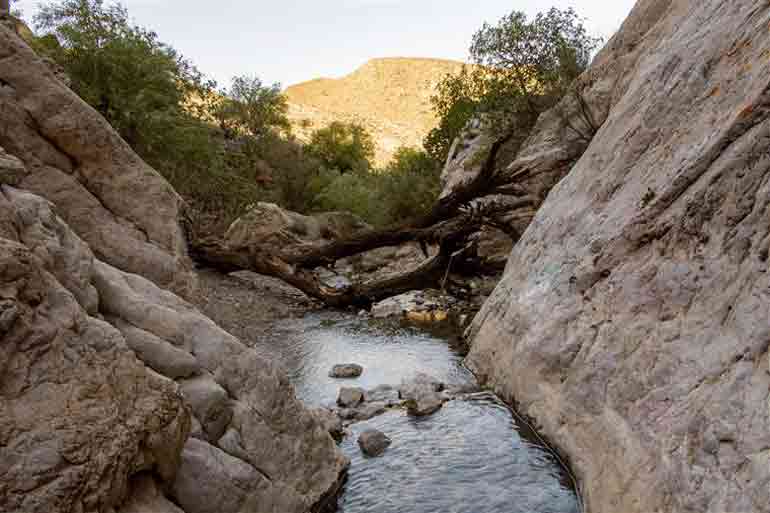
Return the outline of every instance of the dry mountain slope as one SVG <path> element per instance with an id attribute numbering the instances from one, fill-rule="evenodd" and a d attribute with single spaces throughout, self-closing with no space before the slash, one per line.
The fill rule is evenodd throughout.
<path id="1" fill-rule="evenodd" d="M 430 105 L 430 99 L 438 82 L 445 74 L 459 72 L 463 64 L 456 61 L 415 58 L 384 58 L 371 60 L 349 75 L 339 79 L 317 79 L 289 87 L 286 91 L 290 105 L 289 115 L 295 132 L 301 139 L 306 140 L 312 131 L 325 126 L 334 121 L 356 122 L 366 127 L 373 136 L 377 144 L 376 161 L 378 165 L 386 164 L 399 146 L 421 146 L 422 138 L 437 124 Z"/>

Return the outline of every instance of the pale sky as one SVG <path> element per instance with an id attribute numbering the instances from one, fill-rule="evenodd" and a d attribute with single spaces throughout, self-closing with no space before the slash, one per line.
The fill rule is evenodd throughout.
<path id="1" fill-rule="evenodd" d="M 194 62 L 207 75 L 217 80 L 221 86 L 228 86 L 232 77 L 244 74 L 257 75 L 266 83 L 280 82 L 285 86 L 318 77 L 337 77 L 347 74 L 372 57 L 426 57 L 465 60 L 472 34 L 486 21 L 493 23 L 512 10 L 521 10 L 531 15 L 554 6 L 564 8 L 571 6 L 585 19 L 587 27 L 595 34 L 607 39 L 617 30 L 637 0 L 299 0 L 122 0 L 132 18 L 139 25 L 155 30 L 163 41 L 170 44 Z M 26 19 L 31 19 L 40 0 L 20 0 L 16 5 L 21 8 Z"/>

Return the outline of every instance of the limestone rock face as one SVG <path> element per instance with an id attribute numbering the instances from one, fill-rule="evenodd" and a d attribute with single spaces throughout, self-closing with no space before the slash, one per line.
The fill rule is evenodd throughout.
<path id="1" fill-rule="evenodd" d="M 770 511 L 770 438 L 768 346 L 770 210 L 770 61 L 769 6 L 750 0 L 640 0 L 621 30 L 599 55 L 587 76 L 589 97 L 598 97 L 606 108 L 599 131 L 573 169 L 553 189 L 512 253 L 503 279 L 474 322 L 468 364 L 507 399 L 515 399 L 523 412 L 537 419 L 543 432 L 568 454 L 581 481 L 588 511 L 595 513 L 670 511 Z M 567 151 L 548 126 L 555 113 L 548 113 L 510 170 L 556 169 Z"/>
<path id="2" fill-rule="evenodd" d="M 92 300 L 88 274 L 93 258 L 85 244 L 48 210 L 48 203 L 39 198 L 3 187 L 0 191 L 0 338 L 0 512 L 42 513 L 75 511 L 100 512 L 119 506 L 129 492 L 129 477 L 145 470 L 166 483 L 172 483 L 189 427 L 189 417 L 175 383 L 147 369 L 136 358 L 117 329 L 87 313 Z"/>
<path id="3" fill-rule="evenodd" d="M 123 272 L 103 262 L 95 261 L 93 282 L 100 296 L 101 310 L 111 319 L 121 319 L 114 324 L 132 341 L 137 331 L 151 335 L 142 337 L 143 346 L 136 356 L 148 359 L 147 364 L 156 369 L 155 354 L 173 354 L 174 370 L 185 401 L 190 405 L 193 416 L 193 436 L 185 445 L 177 479 L 173 486 L 174 499 L 188 513 L 238 513 L 245 511 L 284 513 L 306 513 L 336 484 L 348 463 L 335 444 L 319 414 L 309 410 L 295 397 L 294 390 L 282 370 L 259 356 L 179 297 L 158 287 L 147 279 Z M 186 363 L 194 358 L 194 366 Z"/>
<path id="4" fill-rule="evenodd" d="M 35 194 L 0 185 L 0 417 L 0 511 L 56 512 L 61 511 L 107 511 L 125 501 L 122 513 L 146 510 L 174 511 L 170 502 L 144 479 L 130 484 L 128 479 L 143 473 L 172 491 L 186 513 L 260 511 L 280 513 L 307 513 L 336 486 L 347 464 L 330 435 L 324 418 L 302 406 L 282 371 L 260 357 L 176 295 L 139 276 L 126 273 L 94 258 L 88 246 L 55 214 L 53 205 Z"/>
<path id="5" fill-rule="evenodd" d="M 49 66 L 32 51 L 9 24 L 1 23 L 0 28 L 0 140 L 0 145 L 25 165 L 26 173 L 14 175 L 13 181 L 8 180 L 9 168 L 4 153 L 0 151 L 0 181 L 34 192 L 55 203 L 62 218 L 92 249 L 100 259 L 128 272 L 142 274 L 160 285 L 184 294 L 191 293 L 195 285 L 179 220 L 182 200 L 166 181 L 139 158 L 102 117 L 59 80 Z"/>
<path id="6" fill-rule="evenodd" d="M 239 513 L 244 512 L 307 513 L 336 489 L 347 464 L 318 414 L 304 408 L 282 370 L 257 355 L 175 293 L 191 294 L 195 284 L 178 218 L 183 204 L 167 182 L 140 160 L 100 116 L 57 79 L 5 22 L 0 21 L 0 304 L 0 512 L 163 513 Z M 344 215 L 327 218 L 330 231 L 345 225 Z M 173 492 L 174 503 L 164 496 Z"/>

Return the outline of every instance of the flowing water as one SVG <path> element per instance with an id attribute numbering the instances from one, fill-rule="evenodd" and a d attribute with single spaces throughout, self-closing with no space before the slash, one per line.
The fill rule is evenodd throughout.
<path id="1" fill-rule="evenodd" d="M 481 393 L 446 403 L 436 414 L 421 418 L 411 417 L 401 410 L 393 410 L 373 419 L 352 425 L 341 446 L 351 460 L 349 479 L 339 503 L 341 513 L 579 513 L 578 501 L 564 471 L 552 454 L 534 442 L 528 431 L 518 425 L 510 410 L 492 395 Z M 396 326 L 338 313 L 325 312 L 276 323 L 269 343 L 261 342 L 255 349 L 270 357 L 279 359 L 287 369 L 301 399 L 312 405 L 333 405 L 340 386 L 357 386 L 367 389 L 384 384 L 396 385 L 421 373 L 434 377 L 449 385 L 475 383 L 473 375 L 463 366 L 460 348 L 452 346 L 450 335 L 432 334 L 414 327 Z M 357 435 L 366 428 L 380 429 L 394 441 L 382 457 L 369 458 L 362 455 L 356 443 Z M 358 363 L 365 367 L 364 373 L 359 379 L 337 380 L 328 377 L 329 368 L 338 363 Z"/>

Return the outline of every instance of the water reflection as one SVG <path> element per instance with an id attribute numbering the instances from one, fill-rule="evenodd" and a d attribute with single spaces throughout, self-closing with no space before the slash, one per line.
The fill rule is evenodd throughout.
<path id="1" fill-rule="evenodd" d="M 350 427 L 351 434 L 342 442 L 342 448 L 351 459 L 350 476 L 340 503 L 341 513 L 575 513 L 579 511 L 577 500 L 561 468 L 549 452 L 524 438 L 509 410 L 491 394 L 478 394 L 467 399 L 451 401 L 435 414 L 424 418 L 414 418 L 401 411 L 393 411 Z M 260 343 L 256 349 L 269 357 L 279 359 L 288 371 L 300 398 L 314 405 L 333 403 L 340 386 L 358 386 L 369 389 L 382 384 L 395 385 L 420 373 L 426 373 L 449 384 L 473 383 L 474 377 L 462 366 L 462 354 L 447 342 L 447 337 L 428 333 L 417 328 L 372 322 L 345 314 L 323 312 L 300 319 L 288 319 L 275 325 L 270 343 Z M 376 428 L 386 433 L 394 442 L 380 458 L 366 458 L 356 444 L 358 434 L 366 428 Z M 331 367 L 339 363 L 355 363 L 365 366 L 364 374 L 357 379 L 337 380 L 327 377 Z"/>
<path id="2" fill-rule="evenodd" d="M 279 356 L 297 390 L 297 395 L 307 403 L 318 405 L 333 404 L 340 386 L 354 386 L 370 389 L 383 384 L 396 385 L 421 373 L 430 375 L 448 384 L 461 384 L 474 382 L 473 376 L 462 364 L 462 355 L 451 348 L 446 339 L 411 326 L 365 320 L 339 313 L 323 313 L 284 321 L 275 326 L 275 336 L 268 347 L 263 344 L 255 348 L 260 352 Z M 354 363 L 362 365 L 365 369 L 361 378 L 341 380 L 329 378 L 328 373 L 333 366 L 342 363 Z"/>
<path id="3" fill-rule="evenodd" d="M 340 511 L 344 513 L 397 513 L 409 512 L 432 513 L 578 513 L 575 495 L 562 485 L 560 469 L 549 453 L 519 437 L 510 412 L 492 397 L 448 402 L 438 413 L 426 418 L 414 419 L 402 412 L 394 412 L 352 426 L 353 436 L 346 438 L 342 446 L 352 461 L 349 484 L 340 502 Z M 365 457 L 357 449 L 355 440 L 359 432 L 368 428 L 376 428 L 388 434 L 394 442 L 382 457 L 372 459 Z"/>

